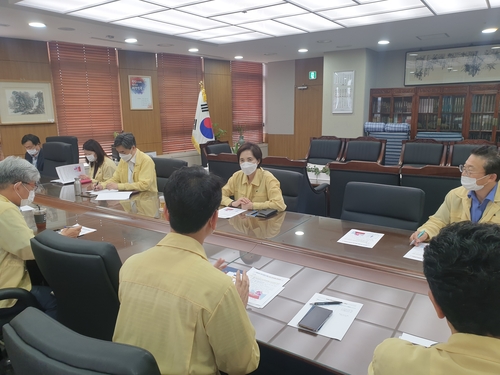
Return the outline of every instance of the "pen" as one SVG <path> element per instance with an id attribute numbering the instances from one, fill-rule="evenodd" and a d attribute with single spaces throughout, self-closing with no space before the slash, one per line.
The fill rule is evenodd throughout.
<path id="1" fill-rule="evenodd" d="M 99 181 L 97 181 L 94 187 L 94 190 L 96 190 L 98 185 L 99 185 Z"/>
<path id="2" fill-rule="evenodd" d="M 326 302 L 320 302 L 310 303 L 310 305 L 318 306 L 329 305 L 338 305 L 343 303 L 340 301 L 328 301 Z"/>
<path id="3" fill-rule="evenodd" d="M 425 234 L 425 230 L 422 230 L 419 234 L 418 232 L 417 239 L 419 239 Z M 416 241 L 417 240 L 413 240 L 410 242 L 410 246 L 414 245 Z"/>

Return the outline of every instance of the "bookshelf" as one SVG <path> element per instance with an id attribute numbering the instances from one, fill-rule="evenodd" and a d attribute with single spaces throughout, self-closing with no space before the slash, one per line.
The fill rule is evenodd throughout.
<path id="1" fill-rule="evenodd" d="M 394 89 L 371 89 L 370 114 L 370 122 L 398 123 L 411 122 L 413 106 L 413 100 L 415 92 L 415 88 L 398 88 Z"/>

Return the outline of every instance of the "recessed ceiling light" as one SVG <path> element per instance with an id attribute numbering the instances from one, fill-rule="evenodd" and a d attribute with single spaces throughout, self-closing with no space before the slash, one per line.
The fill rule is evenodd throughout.
<path id="1" fill-rule="evenodd" d="M 318 40 L 317 43 L 330 43 L 333 41 L 331 40 Z"/>
<path id="2" fill-rule="evenodd" d="M 379 43 L 378 44 L 382 45 L 386 45 L 390 43 L 388 40 L 381 40 L 377 42 Z"/>
<path id="3" fill-rule="evenodd" d="M 497 31 L 497 28 L 489 28 L 482 30 L 482 33 L 493 33 Z"/>
<path id="4" fill-rule="evenodd" d="M 129 38 L 125 39 L 125 42 L 128 43 L 136 43 L 137 41 L 137 39 L 133 38 Z"/>
<path id="5" fill-rule="evenodd" d="M 418 54 L 416 53 L 409 53 L 409 56 L 418 56 Z"/>
<path id="6" fill-rule="evenodd" d="M 37 22 L 31 22 L 30 21 L 29 26 L 37 28 L 43 28 L 47 26 L 43 23 Z"/>
<path id="7" fill-rule="evenodd" d="M 200 50 L 197 48 L 191 48 L 187 51 L 192 52 L 197 52 Z"/>
<path id="8" fill-rule="evenodd" d="M 302 48 L 298 50 L 298 52 L 303 53 L 308 52 L 308 49 Z"/>
<path id="9" fill-rule="evenodd" d="M 243 59 L 243 56 L 238 56 L 240 55 L 233 57 L 236 59 Z"/>
<path id="10" fill-rule="evenodd" d="M 300 236 L 304 235 L 304 232 L 302 231 L 296 231 L 295 234 Z"/>
<path id="11" fill-rule="evenodd" d="M 490 49 L 500 49 L 500 46 L 495 46 Z"/>

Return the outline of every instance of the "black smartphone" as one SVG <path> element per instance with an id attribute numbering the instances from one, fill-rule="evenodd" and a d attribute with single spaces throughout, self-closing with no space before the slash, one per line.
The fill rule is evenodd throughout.
<path id="1" fill-rule="evenodd" d="M 299 321 L 298 326 L 307 330 L 315 332 L 319 331 L 320 329 L 332 314 L 332 310 L 327 309 L 317 306 L 312 306 L 311 308 L 301 320 Z"/>

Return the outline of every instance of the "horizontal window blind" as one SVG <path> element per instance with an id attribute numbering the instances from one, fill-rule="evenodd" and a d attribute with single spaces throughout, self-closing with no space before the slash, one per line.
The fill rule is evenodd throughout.
<path id="1" fill-rule="evenodd" d="M 202 79 L 202 62 L 200 57 L 196 57 L 170 54 L 157 54 L 158 67 L 158 71 L 160 111 L 162 134 L 163 152 L 168 153 L 194 150 L 191 138 L 198 97 L 200 89 L 199 83 Z"/>
<path id="2" fill-rule="evenodd" d="M 54 86 L 59 135 L 76 136 L 79 142 L 80 156 L 84 156 L 80 146 L 87 140 L 92 138 L 99 142 L 107 153 L 111 156 L 111 146 L 114 140 L 113 133 L 122 131 L 120 103 L 118 62 L 116 50 L 111 48 L 56 42 L 49 42 L 49 52 Z"/>
<path id="3" fill-rule="evenodd" d="M 243 129 L 243 134 L 245 141 L 260 143 L 263 141 L 263 67 L 261 63 L 257 63 L 237 61 L 231 61 L 231 68 L 232 94 L 233 108 L 232 112 L 233 116 L 233 141 L 236 142 L 239 138 L 239 129 Z"/>

